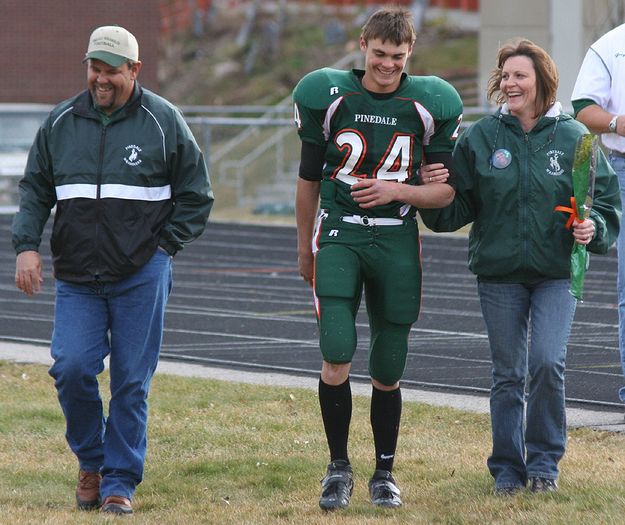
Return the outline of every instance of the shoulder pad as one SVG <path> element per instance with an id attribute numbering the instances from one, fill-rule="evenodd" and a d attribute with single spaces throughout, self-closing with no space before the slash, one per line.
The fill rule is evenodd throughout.
<path id="1" fill-rule="evenodd" d="M 448 82 L 440 77 L 432 76 L 409 76 L 409 83 L 407 87 L 409 91 L 406 94 L 427 108 L 430 113 L 438 120 L 445 120 L 456 117 L 462 113 L 463 109 L 462 101 L 456 89 Z"/>
<path id="2" fill-rule="evenodd" d="M 328 107 L 338 98 L 353 90 L 350 72 L 327 68 L 323 68 L 309 73 L 301 79 L 295 88 L 293 95 L 294 101 L 300 105 L 308 107 L 312 109 L 323 109 Z"/>

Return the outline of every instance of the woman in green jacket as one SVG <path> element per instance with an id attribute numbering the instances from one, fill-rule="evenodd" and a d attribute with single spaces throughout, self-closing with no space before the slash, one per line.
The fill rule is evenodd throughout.
<path id="1" fill-rule="evenodd" d="M 495 494 L 514 494 L 529 485 L 531 492 L 557 491 L 558 463 L 565 453 L 566 433 L 564 382 L 566 348 L 577 302 L 570 292 L 570 256 L 574 241 L 595 253 L 605 253 L 617 238 L 621 205 L 617 179 L 601 152 L 598 158 L 593 206 L 589 219 L 575 219 L 567 229 L 568 214 L 553 210 L 557 206 L 568 206 L 572 195 L 572 168 L 578 139 L 589 130 L 562 111 L 555 99 L 559 75 L 551 57 L 541 48 L 528 40 L 520 39 L 504 45 L 498 52 L 497 65 L 490 76 L 487 95 L 501 107 L 492 115 L 482 118 L 460 136 L 454 152 L 454 167 L 457 189 L 454 201 L 445 209 L 420 211 L 426 224 L 435 231 L 452 231 L 472 222 L 469 240 L 469 268 L 476 274 L 482 311 L 487 328 L 493 365 L 493 379 L 490 398 L 493 447 L 487 463 L 495 482 Z M 422 168 L 423 183 L 446 181 L 446 172 L 439 164 Z"/>

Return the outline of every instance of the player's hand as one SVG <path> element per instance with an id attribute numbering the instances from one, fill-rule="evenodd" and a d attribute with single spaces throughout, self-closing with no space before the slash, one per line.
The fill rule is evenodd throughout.
<path id="1" fill-rule="evenodd" d="M 311 286 L 313 285 L 314 263 L 314 257 L 311 251 L 306 253 L 298 255 L 298 260 L 299 272 L 303 279 Z"/>
<path id="2" fill-rule="evenodd" d="M 582 245 L 586 245 L 590 243 L 594 237 L 596 230 L 594 221 L 590 219 L 586 219 L 580 222 L 576 219 L 573 223 L 573 234 L 574 238 L 577 243 Z"/>
<path id="3" fill-rule="evenodd" d="M 422 184 L 427 184 L 437 182 L 441 183 L 445 183 L 449 176 L 449 172 L 445 165 L 441 163 L 435 163 L 431 164 L 423 165 L 420 167 L 419 174 Z"/>
<path id="4" fill-rule="evenodd" d="M 377 179 L 364 179 L 359 181 L 351 186 L 351 195 L 354 200 L 362 208 L 369 208 L 386 204 L 393 201 L 398 200 L 398 190 L 401 185 L 396 182 Z"/>
<path id="5" fill-rule="evenodd" d="M 40 292 L 43 280 L 42 275 L 42 264 L 40 255 L 37 251 L 29 250 L 17 254 L 15 279 L 16 287 L 28 295 Z"/>

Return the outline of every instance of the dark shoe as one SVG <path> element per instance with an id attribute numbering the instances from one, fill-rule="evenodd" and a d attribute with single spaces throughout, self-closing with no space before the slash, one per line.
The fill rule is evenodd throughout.
<path id="1" fill-rule="evenodd" d="M 105 513 L 120 514 L 132 514 L 133 512 L 131 502 L 129 499 L 121 496 L 109 496 L 105 498 L 101 508 L 101 512 Z"/>
<path id="2" fill-rule="evenodd" d="M 555 479 L 536 477 L 532 477 L 534 478 L 530 478 L 530 489 L 532 493 L 537 493 L 554 492 L 558 490 L 557 482 Z"/>
<path id="3" fill-rule="evenodd" d="M 512 485 L 514 486 L 495 487 L 494 492 L 493 490 L 494 495 L 503 497 L 514 496 L 518 494 L 523 491 L 524 487 L 521 485 Z"/>
<path id="4" fill-rule="evenodd" d="M 382 507 L 389 508 L 396 508 L 401 506 L 402 502 L 400 498 L 400 491 L 393 477 L 389 471 L 383 470 L 376 470 L 369 482 L 369 492 L 372 504 Z"/>
<path id="5" fill-rule="evenodd" d="M 326 511 L 330 511 L 345 508 L 349 505 L 350 498 L 353 490 L 353 477 L 351 465 L 343 460 L 337 460 L 328 464 L 326 475 L 321 481 L 322 492 L 320 497 L 319 506 Z"/>
<path id="6" fill-rule="evenodd" d="M 101 476 L 99 472 L 89 472 L 81 470 L 79 472 L 79 479 L 76 490 L 76 496 L 77 508 L 81 510 L 92 510 L 98 508 L 100 505 L 100 488 Z"/>

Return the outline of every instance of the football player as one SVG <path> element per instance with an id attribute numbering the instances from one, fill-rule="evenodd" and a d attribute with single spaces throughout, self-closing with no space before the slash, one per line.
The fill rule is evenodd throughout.
<path id="1" fill-rule="evenodd" d="M 404 71 L 416 38 L 410 11 L 395 7 L 382 9 L 371 15 L 361 31 L 360 46 L 365 58 L 365 69 L 346 71 L 324 68 L 308 73 L 294 89 L 294 117 L 302 143 L 296 202 L 299 272 L 313 288 L 323 360 L 319 385 L 321 412 L 331 457 L 322 485 L 320 507 L 326 511 L 347 507 L 354 486 L 347 446 L 352 407 L 349 371 L 357 343 L 356 317 L 364 290 L 370 328 L 369 371 L 372 381 L 371 420 L 376 456 L 375 469 L 368 486 L 372 504 L 384 507 L 401 506 L 400 492 L 392 473 L 399 430 L 402 402 L 399 382 L 405 368 L 409 330 L 419 315 L 421 290 L 420 241 L 415 217 L 417 209 L 445 207 L 455 196 L 451 155 L 462 116 L 462 102 L 454 87 L 435 76 L 409 76 Z M 428 164 L 428 177 L 445 183 L 420 185 L 418 175 L 421 164 Z"/>

